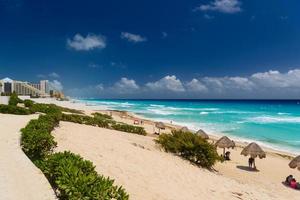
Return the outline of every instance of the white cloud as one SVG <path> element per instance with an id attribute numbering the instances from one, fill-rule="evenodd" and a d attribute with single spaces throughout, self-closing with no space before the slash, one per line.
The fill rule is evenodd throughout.
<path id="1" fill-rule="evenodd" d="M 189 82 L 188 81 L 185 85 L 188 91 L 196 92 L 200 92 L 207 91 L 207 89 L 205 85 L 198 80 L 198 79 L 195 78 L 193 79 Z"/>
<path id="2" fill-rule="evenodd" d="M 53 72 L 47 75 L 51 78 L 59 78 L 61 76 L 58 74 L 59 73 Z"/>
<path id="3" fill-rule="evenodd" d="M 147 87 L 153 90 L 163 90 L 177 92 L 183 92 L 185 91 L 184 87 L 182 83 L 179 79 L 177 79 L 175 75 L 169 76 L 169 75 L 155 82 L 150 82 L 146 84 L 146 88 Z"/>
<path id="4" fill-rule="evenodd" d="M 162 38 L 166 38 L 168 36 L 167 32 L 162 32 Z"/>
<path id="5" fill-rule="evenodd" d="M 79 90 L 78 88 L 76 93 L 83 94 L 90 94 L 91 97 L 103 96 L 107 98 L 185 98 L 253 98 L 257 99 L 262 98 L 300 98 L 300 69 L 296 69 L 285 72 L 283 72 L 272 70 L 265 72 L 259 72 L 246 76 L 241 76 L 205 77 L 194 78 L 190 81 L 186 82 L 180 80 L 174 75 L 168 75 L 156 81 L 150 82 L 143 85 L 138 85 L 135 80 L 126 78 L 124 77 L 110 86 L 107 86 L 100 84 Z M 54 81 L 57 86 L 62 85 L 58 82 Z"/>
<path id="6" fill-rule="evenodd" d="M 104 89 L 104 85 L 103 84 L 99 84 L 95 86 L 95 89 L 98 91 L 103 91 Z"/>
<path id="7" fill-rule="evenodd" d="M 286 73 L 281 73 L 278 71 L 271 70 L 267 72 L 260 73 L 256 73 L 251 76 L 251 80 L 256 83 L 257 86 L 268 88 L 299 88 L 300 90 L 300 69 L 294 69 L 296 70 L 291 70 Z"/>
<path id="8" fill-rule="evenodd" d="M 60 75 L 58 73 L 54 72 L 50 73 L 45 75 L 46 74 L 38 74 L 37 77 L 41 79 L 44 79 L 48 78 L 52 79 L 56 79 L 60 78 Z"/>
<path id="9" fill-rule="evenodd" d="M 91 63 L 87 66 L 90 68 L 95 68 L 93 69 L 98 68 L 102 68 L 102 66 L 94 63 Z"/>
<path id="10" fill-rule="evenodd" d="M 198 10 L 202 11 L 214 11 L 231 14 L 240 12 L 242 11 L 241 6 L 241 2 L 238 0 L 215 0 L 207 4 L 201 5 L 193 10 L 198 11 Z"/>
<path id="11" fill-rule="evenodd" d="M 143 42 L 147 41 L 147 38 L 137 34 L 134 34 L 126 32 L 122 32 L 121 34 L 121 38 L 124 39 L 128 40 L 130 42 L 136 43 Z"/>
<path id="12" fill-rule="evenodd" d="M 136 84 L 135 80 L 126 78 L 127 77 L 124 77 L 122 78 L 117 82 L 116 82 L 112 88 L 115 91 L 121 93 L 130 93 L 139 89 L 141 88 Z"/>
<path id="13" fill-rule="evenodd" d="M 38 74 L 37 76 L 38 78 L 42 78 L 43 79 L 47 77 L 46 75 L 42 74 Z"/>
<path id="14" fill-rule="evenodd" d="M 95 49 L 102 49 L 106 47 L 106 40 L 104 36 L 100 35 L 89 34 L 85 37 L 79 34 L 77 34 L 72 38 L 74 39 L 67 39 L 67 46 L 77 51 L 87 51 Z"/>
<path id="15" fill-rule="evenodd" d="M 96 84 L 98 85 L 83 87 L 85 88 L 73 88 L 65 92 L 69 95 L 75 97 L 90 97 L 101 96 L 105 91 L 104 85 L 102 84 Z"/>
<path id="16" fill-rule="evenodd" d="M 288 18 L 288 16 L 280 16 L 280 19 L 283 20 L 287 20 Z"/>
<path id="17" fill-rule="evenodd" d="M 204 17 L 206 19 L 211 20 L 209 19 L 214 19 L 214 16 L 208 15 L 209 14 L 204 14 L 203 18 Z"/>
<path id="18" fill-rule="evenodd" d="M 57 91 L 62 91 L 63 90 L 63 86 L 61 82 L 57 80 L 52 80 L 54 81 L 49 81 L 49 82 L 50 89 L 59 90 Z"/>

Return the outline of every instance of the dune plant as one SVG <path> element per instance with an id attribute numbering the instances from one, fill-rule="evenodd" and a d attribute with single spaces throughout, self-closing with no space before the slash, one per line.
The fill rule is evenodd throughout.
<path id="1" fill-rule="evenodd" d="M 77 114 L 82 114 L 84 113 L 80 110 L 73 109 L 65 107 L 57 106 L 62 112 L 65 112 Z"/>
<path id="2" fill-rule="evenodd" d="M 38 119 L 30 121 L 25 128 L 21 129 L 21 145 L 24 152 L 28 157 L 34 161 L 37 160 L 44 158 L 51 153 L 56 146 L 56 141 L 55 143 L 54 138 L 51 134 L 51 132 L 58 123 L 59 117 L 53 114 L 51 115 L 44 115 L 46 116 L 41 115 Z"/>
<path id="3" fill-rule="evenodd" d="M 59 125 L 60 120 L 70 121 L 72 122 L 97 126 L 102 127 L 109 128 L 110 124 L 115 124 L 115 122 L 106 115 L 99 115 L 97 114 L 93 117 L 83 115 L 71 114 L 64 114 L 61 112 L 81 113 L 81 111 L 62 107 L 51 104 L 43 104 L 35 103 L 30 100 L 25 100 L 24 104 L 27 108 L 18 107 L 15 99 L 12 103 L 12 105 L 0 105 L 0 113 L 11 114 L 26 115 L 38 112 L 42 113 L 38 119 L 31 120 L 21 131 L 21 147 L 24 152 L 42 171 L 48 179 L 55 191 L 59 199 L 66 200 L 77 200 L 81 199 L 92 200 L 108 200 L 112 199 L 121 200 L 128 200 L 129 196 L 122 187 L 115 186 L 113 180 L 102 176 L 96 172 L 92 162 L 85 160 L 78 155 L 69 152 L 57 153 L 53 154 L 53 150 L 57 145 L 51 133 L 55 127 Z"/>
<path id="4" fill-rule="evenodd" d="M 31 111 L 25 108 L 15 106 L 11 105 L 5 105 L 1 104 L 0 107 L 0 113 L 7 114 L 23 115 L 28 115 L 32 113 Z"/>
<path id="5" fill-rule="evenodd" d="M 211 168 L 215 163 L 221 159 L 217 152 L 215 147 L 199 136 L 190 132 L 172 131 L 172 134 L 162 134 L 154 141 L 157 143 L 167 152 L 174 153 L 194 163 L 199 166 L 207 168 Z"/>
<path id="6" fill-rule="evenodd" d="M 40 115 L 38 119 L 30 121 L 25 128 L 22 129 L 21 142 L 22 149 L 25 153 L 42 171 L 48 179 L 55 191 L 59 199 L 66 200 L 88 199 L 91 200 L 107 199 L 126 200 L 130 198 L 122 187 L 115 186 L 113 180 L 103 177 L 96 172 L 92 162 L 84 160 L 81 157 L 70 152 L 56 153 L 53 154 L 53 150 L 57 144 L 50 132 L 58 125 L 60 120 L 67 118 L 76 122 L 77 123 L 88 123 L 95 124 L 95 118 L 81 115 L 70 115 L 62 114 L 61 110 L 59 107 L 48 104 L 37 104 L 36 106 L 32 106 L 33 110 L 37 112 L 43 111 L 45 114 Z"/>
<path id="7" fill-rule="evenodd" d="M 117 123 L 113 125 L 112 124 L 112 128 L 116 130 L 125 132 L 137 134 L 141 135 L 145 135 L 147 134 L 144 128 L 142 127 L 125 124 Z"/>
<path id="8" fill-rule="evenodd" d="M 113 119 L 112 116 L 109 115 L 96 112 L 97 113 L 92 113 L 92 115 L 96 118 L 103 119 L 107 119 L 112 120 Z"/>
<path id="9" fill-rule="evenodd" d="M 68 114 L 63 114 L 62 117 L 62 121 L 66 121 L 76 123 L 88 125 L 96 126 L 104 128 L 109 128 L 110 126 L 109 122 L 106 120 L 105 120 L 98 118 L 88 116 L 84 115 Z"/>
<path id="10" fill-rule="evenodd" d="M 23 103 L 23 102 L 18 96 L 16 93 L 17 92 L 13 92 L 10 96 L 10 98 L 8 104 L 12 106 L 15 106 L 19 103 Z"/>
<path id="11" fill-rule="evenodd" d="M 34 101 L 27 99 L 23 101 L 25 102 L 24 103 L 25 107 L 32 107 L 34 103 Z"/>
<path id="12" fill-rule="evenodd" d="M 64 151 L 66 152 L 56 153 L 49 156 L 43 161 L 39 163 L 39 166 L 55 190 L 57 195 L 60 199 L 87 199 L 92 200 L 107 199 L 125 200 L 130 199 L 128 195 L 122 187 L 115 186 L 113 185 L 114 181 L 108 178 L 106 178 L 98 174 L 95 170 L 95 166 L 89 161 L 85 160 L 78 155 Z"/>

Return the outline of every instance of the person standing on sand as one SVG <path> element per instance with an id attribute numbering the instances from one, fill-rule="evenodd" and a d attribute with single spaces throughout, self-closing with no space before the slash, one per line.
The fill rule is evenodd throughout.
<path id="1" fill-rule="evenodd" d="M 254 167 L 255 169 L 254 158 L 250 157 L 248 161 L 249 167 L 249 168 L 253 168 Z"/>

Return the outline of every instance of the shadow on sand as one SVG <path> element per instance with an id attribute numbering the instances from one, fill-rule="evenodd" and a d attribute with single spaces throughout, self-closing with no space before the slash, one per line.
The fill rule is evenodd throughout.
<path id="1" fill-rule="evenodd" d="M 257 169 L 251 168 L 247 166 L 243 166 L 239 165 L 235 167 L 237 167 L 237 168 L 245 171 L 254 172 L 259 172 L 259 170 Z"/>

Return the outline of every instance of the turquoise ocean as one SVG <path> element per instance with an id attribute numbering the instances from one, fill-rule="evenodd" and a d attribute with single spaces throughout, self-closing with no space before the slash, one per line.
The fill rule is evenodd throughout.
<path id="1" fill-rule="evenodd" d="M 233 139 L 245 142 L 255 141 L 263 146 L 296 154 L 300 154 L 300 101 L 294 100 L 203 100 L 111 100 L 89 99 L 81 99 L 80 101 L 90 105 L 97 105 L 104 106 L 109 109 L 129 111 L 148 119 L 152 119 L 158 121 L 168 122 L 172 121 L 175 124 L 186 126 L 193 130 L 203 129 L 208 133 L 214 135 L 227 135 Z"/>

